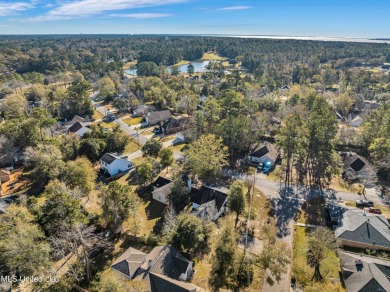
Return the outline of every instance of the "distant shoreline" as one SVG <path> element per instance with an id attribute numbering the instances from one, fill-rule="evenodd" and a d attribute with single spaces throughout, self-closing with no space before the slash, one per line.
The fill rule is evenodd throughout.
<path id="1" fill-rule="evenodd" d="M 275 35 L 253 35 L 219 34 L 132 34 L 127 34 L 0 34 L 0 38 L 23 38 L 42 37 L 47 38 L 54 37 L 52 38 L 75 37 L 121 37 L 190 37 L 211 37 L 232 38 L 255 39 L 290 40 L 322 41 L 350 42 L 376 43 L 383 44 L 390 44 L 390 38 L 378 37 L 374 38 L 333 37 L 311 36 L 297 36 Z"/>

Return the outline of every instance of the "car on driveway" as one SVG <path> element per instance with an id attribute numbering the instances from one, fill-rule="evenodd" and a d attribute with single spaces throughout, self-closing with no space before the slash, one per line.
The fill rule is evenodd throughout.
<path id="1" fill-rule="evenodd" d="M 365 200 L 356 200 L 356 207 L 373 207 L 374 205 L 375 204 L 371 201 Z"/>
<path id="2" fill-rule="evenodd" d="M 378 215 L 382 214 L 381 210 L 376 208 L 368 207 L 367 207 L 363 209 L 365 210 L 363 211 L 369 212 L 367 213 L 380 214 Z"/>

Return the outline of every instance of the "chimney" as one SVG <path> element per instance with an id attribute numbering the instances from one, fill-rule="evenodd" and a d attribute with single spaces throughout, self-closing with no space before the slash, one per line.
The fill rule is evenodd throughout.
<path id="1" fill-rule="evenodd" d="M 153 260 L 151 259 L 149 259 L 148 262 L 148 267 L 149 269 L 152 268 L 153 264 Z"/>

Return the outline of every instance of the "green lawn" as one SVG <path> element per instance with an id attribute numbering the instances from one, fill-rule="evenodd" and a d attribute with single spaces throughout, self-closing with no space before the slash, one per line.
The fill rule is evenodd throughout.
<path id="1" fill-rule="evenodd" d="M 133 118 L 129 117 L 130 118 L 123 119 L 122 121 L 129 125 L 136 125 L 141 123 L 142 121 L 142 117 Z"/>
<path id="2" fill-rule="evenodd" d="M 296 226 L 294 234 L 293 262 L 292 271 L 298 285 L 303 286 L 305 291 L 313 291 L 314 287 L 318 287 L 317 291 L 344 291 L 341 286 L 341 284 L 333 284 L 329 282 L 330 278 L 339 279 L 339 272 L 340 270 L 339 261 L 335 251 L 329 250 L 328 249 L 326 258 L 321 266 L 321 273 L 325 280 L 324 283 L 316 283 L 312 281 L 312 278 L 315 270 L 307 264 L 306 253 L 307 254 L 309 234 L 313 229 L 312 228 L 308 228 Z M 332 289 L 326 288 L 323 287 L 332 287 Z"/>
<path id="3" fill-rule="evenodd" d="M 124 153 L 128 154 L 131 153 L 132 153 L 141 149 L 141 146 L 134 140 L 132 138 L 126 147 L 124 151 Z"/>
<path id="4" fill-rule="evenodd" d="M 227 59 L 225 58 L 224 58 L 214 53 L 204 53 L 203 58 L 202 56 L 201 60 L 206 60 L 221 61 Z"/>

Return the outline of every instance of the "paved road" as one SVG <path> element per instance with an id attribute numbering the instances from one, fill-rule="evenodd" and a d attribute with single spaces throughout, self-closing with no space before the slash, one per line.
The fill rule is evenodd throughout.
<path id="1" fill-rule="evenodd" d="M 127 124 L 120 119 L 118 119 L 113 122 L 113 123 L 118 124 L 123 131 L 130 136 L 136 140 L 142 145 L 144 145 L 148 139 L 142 135 L 141 135 L 136 131 L 134 130 Z M 98 112 L 104 116 L 108 115 L 107 114 L 107 111 L 105 107 L 97 103 L 92 100 L 92 102 Z"/>
<path id="2" fill-rule="evenodd" d="M 317 190 L 310 190 L 304 187 L 294 187 L 288 190 L 284 190 L 284 186 L 277 182 L 269 180 L 262 174 L 256 174 L 256 187 L 269 198 L 275 211 L 276 224 L 278 237 L 285 242 L 292 248 L 293 244 L 293 233 L 294 223 L 293 219 L 295 214 L 305 200 L 312 197 L 323 196 L 330 202 L 337 202 L 337 199 L 353 201 L 359 199 L 361 199 L 359 195 L 349 192 L 339 192 L 328 190 L 321 192 Z M 290 285 L 291 265 L 287 265 L 287 273 L 283 275 L 281 281 L 270 286 L 266 281 L 264 281 L 262 291 L 269 292 L 285 292 L 290 291 Z M 383 205 L 381 200 L 372 189 L 366 196 L 367 199 L 372 201 L 377 205 Z M 243 176 L 237 173 L 229 172 L 227 175 L 238 178 L 243 178 Z"/>

